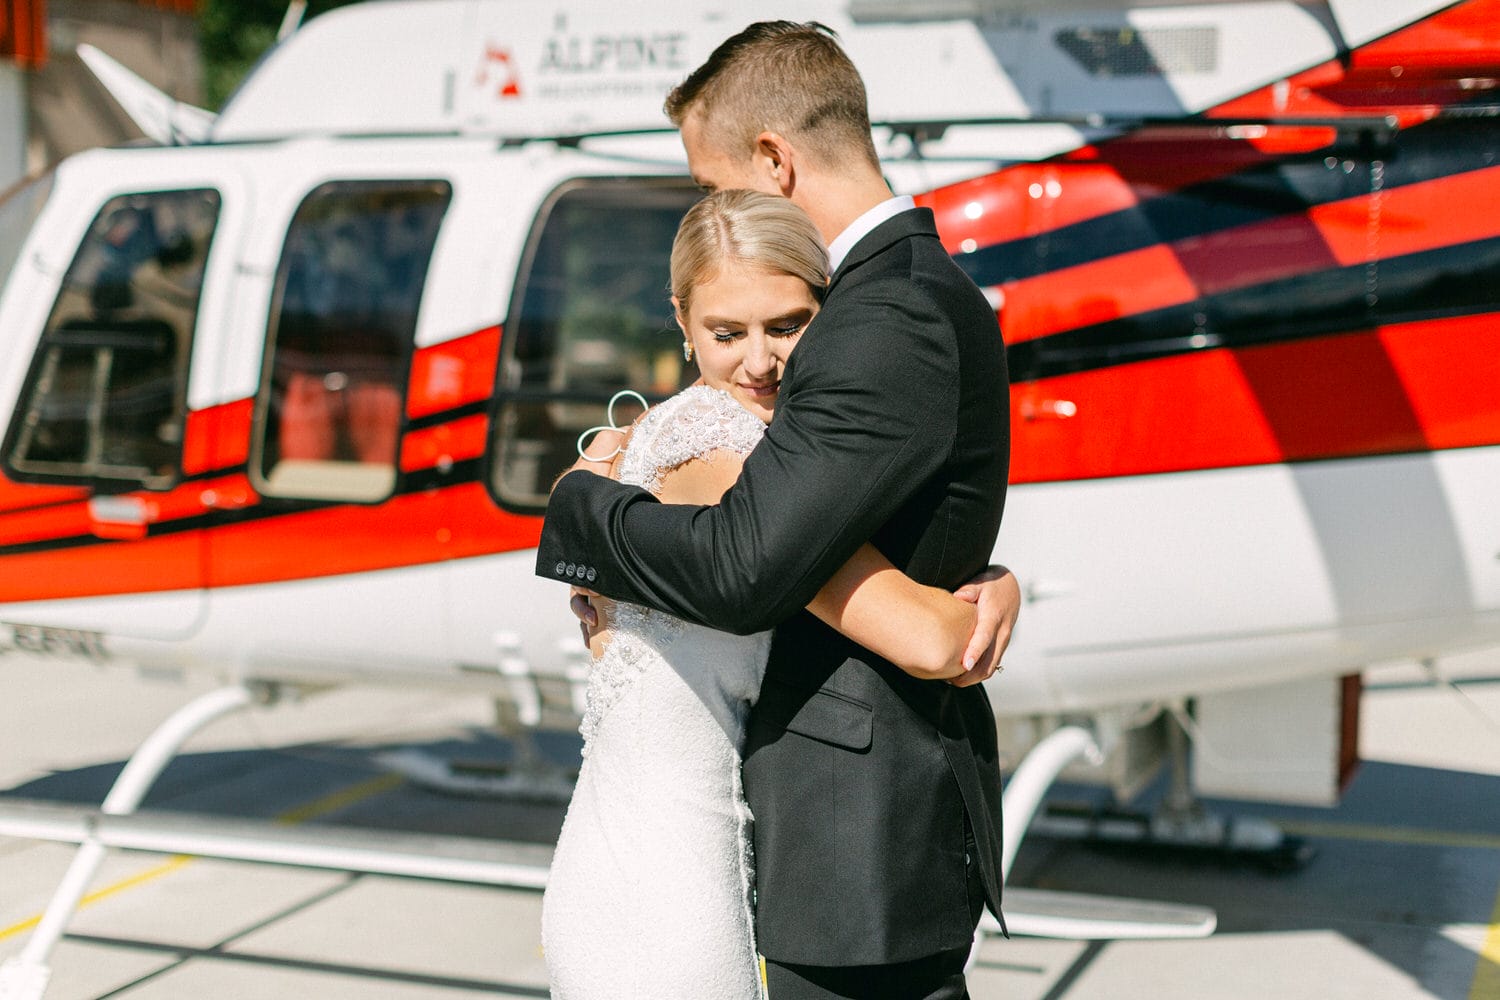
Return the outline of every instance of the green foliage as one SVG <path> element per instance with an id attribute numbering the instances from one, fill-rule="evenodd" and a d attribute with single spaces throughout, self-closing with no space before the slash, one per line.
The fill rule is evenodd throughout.
<path id="1" fill-rule="evenodd" d="M 287 0 L 203 0 L 200 7 L 199 27 L 204 73 L 205 102 L 208 108 L 216 111 L 239 85 L 254 64 L 274 43 L 288 5 Z M 358 0 L 309 0 L 304 22 L 319 14 Z"/>

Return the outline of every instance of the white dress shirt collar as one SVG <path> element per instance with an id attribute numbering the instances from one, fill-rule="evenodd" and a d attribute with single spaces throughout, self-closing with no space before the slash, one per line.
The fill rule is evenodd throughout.
<path id="1" fill-rule="evenodd" d="M 831 271 L 836 271 L 857 242 L 885 221 L 904 211 L 915 208 L 914 199 L 908 196 L 896 196 L 883 201 L 865 212 L 838 235 L 829 246 L 830 266 Z"/>

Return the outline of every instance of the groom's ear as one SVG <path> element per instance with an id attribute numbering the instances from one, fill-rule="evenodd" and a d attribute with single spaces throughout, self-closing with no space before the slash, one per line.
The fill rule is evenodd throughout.
<path id="1" fill-rule="evenodd" d="M 755 157 L 757 169 L 785 197 L 790 197 L 796 185 L 796 155 L 794 147 L 780 133 L 765 131 L 757 135 Z"/>

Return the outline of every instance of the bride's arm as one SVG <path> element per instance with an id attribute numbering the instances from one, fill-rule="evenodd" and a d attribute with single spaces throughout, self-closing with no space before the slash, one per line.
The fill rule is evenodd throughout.
<path id="1" fill-rule="evenodd" d="M 586 608 L 592 612 L 592 624 L 583 620 L 583 635 L 591 657 L 598 661 L 611 638 L 609 624 L 614 612 L 615 602 L 582 587 L 574 586 L 570 588 L 570 605 L 574 611 L 582 619 L 577 602 L 581 600 Z M 580 466 L 608 478 L 618 479 L 621 456 L 636 425 L 632 424 L 624 430 L 611 427 L 600 430 L 581 453 Z"/>
<path id="2" fill-rule="evenodd" d="M 942 589 L 918 584 L 899 570 L 875 547 L 866 543 L 836 572 L 808 605 L 808 611 L 836 630 L 919 679 L 951 679 L 965 674 L 964 655 L 979 615 L 975 606 Z"/>
<path id="3" fill-rule="evenodd" d="M 963 658 L 978 619 L 975 606 L 942 589 L 920 585 L 901 572 L 872 545 L 864 544 L 818 593 L 807 609 L 831 627 L 914 676 L 923 679 L 950 679 L 965 674 Z M 739 474 L 744 458 L 732 452 L 716 452 L 704 460 L 691 461 L 664 476 L 658 498 L 667 503 L 716 504 Z"/>

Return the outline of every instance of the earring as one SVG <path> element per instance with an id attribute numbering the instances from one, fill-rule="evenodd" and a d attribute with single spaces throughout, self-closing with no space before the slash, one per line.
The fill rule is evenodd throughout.
<path id="1" fill-rule="evenodd" d="M 693 347 L 690 341 L 685 340 L 683 346 L 683 354 L 686 362 L 691 362 L 693 354 Z"/>

